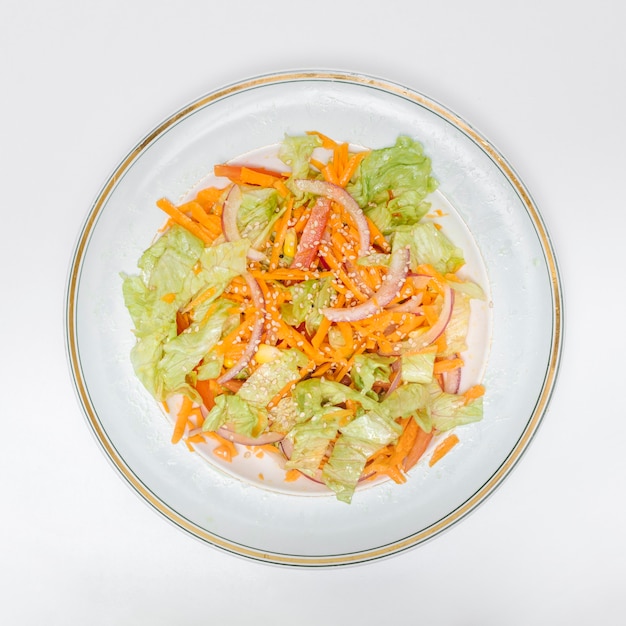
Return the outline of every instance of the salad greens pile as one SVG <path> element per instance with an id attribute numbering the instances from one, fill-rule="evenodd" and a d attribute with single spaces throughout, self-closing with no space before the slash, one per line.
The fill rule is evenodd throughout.
<path id="1" fill-rule="evenodd" d="M 283 454 L 285 470 L 299 473 L 326 485 L 341 501 L 350 502 L 359 482 L 385 475 L 401 483 L 433 437 L 482 418 L 482 386 L 462 387 L 463 357 L 470 320 L 470 299 L 484 297 L 478 285 L 460 279 L 456 273 L 464 264 L 463 252 L 426 216 L 431 208 L 427 197 L 438 187 L 422 144 L 404 135 L 389 147 L 360 153 L 319 133 L 285 137 L 277 153 L 285 170 L 269 171 L 251 166 L 221 166 L 215 171 L 226 184 L 201 191 L 193 200 L 168 210 L 170 218 L 167 227 L 138 260 L 138 274 L 123 275 L 123 297 L 133 323 L 136 340 L 130 357 L 138 379 L 159 403 L 181 396 L 202 410 L 200 422 L 188 417 L 182 436 L 193 445 L 204 445 L 208 435 L 242 444 L 271 445 Z"/>

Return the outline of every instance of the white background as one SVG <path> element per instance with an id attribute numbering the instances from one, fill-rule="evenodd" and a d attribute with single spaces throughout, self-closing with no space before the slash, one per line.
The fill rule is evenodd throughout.
<path id="1" fill-rule="evenodd" d="M 624 292 L 626 51 L 622 2 L 491 1 L 417 2 L 354 0 L 231 2 L 109 0 L 105 3 L 4 0 L 0 6 L 0 210 L 2 301 L 0 328 L 2 401 L 0 444 L 0 624 L 310 624 L 325 623 L 376 624 L 395 622 L 454 625 L 621 624 L 626 563 L 624 353 Z M 219 552 L 177 530 L 144 504 L 121 480 L 90 433 L 73 390 L 65 354 L 63 308 L 67 274 L 78 232 L 98 189 L 123 155 L 169 114 L 206 92 L 260 73 L 303 68 L 324 68 L 363 72 L 404 84 L 447 105 L 488 137 L 516 169 L 540 208 L 557 251 L 565 297 L 565 346 L 556 390 L 538 435 L 505 483 L 474 513 L 442 535 L 410 552 L 379 562 L 336 570 L 294 570 L 251 562 Z"/>

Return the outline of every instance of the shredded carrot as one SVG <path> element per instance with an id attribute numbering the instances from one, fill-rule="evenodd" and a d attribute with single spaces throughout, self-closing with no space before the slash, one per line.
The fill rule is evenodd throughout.
<path id="1" fill-rule="evenodd" d="M 162 198 L 157 201 L 157 206 L 169 215 L 176 223 L 185 228 L 194 235 L 203 241 L 207 245 L 213 241 L 213 237 L 199 224 L 187 216 L 168 200 L 164 198 Z"/>
<path id="2" fill-rule="evenodd" d="M 175 300 L 176 296 L 176 294 L 172 292 L 165 294 L 161 297 L 161 300 L 169 304 L 170 304 Z"/>
<path id="3" fill-rule="evenodd" d="M 460 358 L 453 358 L 449 359 L 443 359 L 435 361 L 433 369 L 434 373 L 437 374 L 448 372 L 463 366 L 465 362 Z"/>
<path id="4" fill-rule="evenodd" d="M 225 191 L 224 188 L 211 187 L 200 190 L 196 195 L 195 199 L 206 211 L 210 211 L 221 198 Z"/>
<path id="5" fill-rule="evenodd" d="M 184 434 L 187 424 L 187 420 L 193 407 L 193 404 L 191 400 L 188 396 L 183 396 L 181 406 L 177 414 L 173 433 L 171 441 L 174 444 L 178 443 Z"/>
<path id="6" fill-rule="evenodd" d="M 351 156 L 343 171 L 339 180 L 340 186 L 345 187 L 350 180 L 351 180 L 362 160 L 367 156 L 368 152 L 361 152 Z"/>
<path id="7" fill-rule="evenodd" d="M 233 443 L 213 431 L 206 431 L 205 435 L 217 441 L 219 445 L 213 449 L 213 454 L 230 463 L 234 457 L 238 455 L 238 451 Z"/>
<path id="8" fill-rule="evenodd" d="M 306 134 L 311 135 L 315 135 L 319 137 L 322 142 L 322 147 L 326 149 L 333 149 L 337 146 L 337 142 L 336 142 L 329 137 L 317 131 L 307 131 Z"/>
<path id="9" fill-rule="evenodd" d="M 434 451 L 429 461 L 429 465 L 431 467 L 447 454 L 455 445 L 459 443 L 459 437 L 455 434 L 451 434 L 439 444 L 437 446 Z"/>
<path id="10" fill-rule="evenodd" d="M 266 173 L 246 167 L 241 167 L 241 179 L 243 183 L 245 183 L 262 187 L 273 187 L 276 181 L 281 178 L 272 174 Z"/>
<path id="11" fill-rule="evenodd" d="M 467 404 L 473 400 L 479 398 L 485 394 L 485 388 L 482 384 L 478 384 L 471 387 L 463 393 L 464 402 Z"/>
<path id="12" fill-rule="evenodd" d="M 293 482 L 300 478 L 302 475 L 300 471 L 296 469 L 291 469 L 286 472 L 284 479 L 285 482 Z"/>
<path id="13" fill-rule="evenodd" d="M 285 212 L 276 225 L 276 234 L 271 253 L 269 266 L 270 272 L 277 269 L 279 258 L 281 254 L 287 231 L 288 230 L 293 208 L 293 202 L 292 200 L 287 203 L 287 207 Z"/>

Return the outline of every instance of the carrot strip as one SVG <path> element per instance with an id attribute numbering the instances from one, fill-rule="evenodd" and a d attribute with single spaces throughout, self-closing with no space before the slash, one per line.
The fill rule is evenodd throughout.
<path id="1" fill-rule="evenodd" d="M 412 448 L 403 461 L 403 467 L 405 472 L 410 470 L 418 462 L 425 452 L 433 437 L 433 432 L 427 433 L 421 428 L 419 428 Z"/>
<path id="2" fill-rule="evenodd" d="M 271 272 L 277 268 L 280 255 L 281 254 L 285 238 L 289 225 L 292 213 L 293 205 L 293 201 L 287 202 L 287 207 L 285 212 L 276 225 L 276 235 L 271 251 L 269 268 Z"/>
<path id="3" fill-rule="evenodd" d="M 471 387 L 463 393 L 464 402 L 467 404 L 473 400 L 479 398 L 485 394 L 485 388 L 482 384 L 478 384 Z"/>
<path id="4" fill-rule="evenodd" d="M 345 187 L 352 178 L 361 162 L 369 152 L 365 151 L 367 152 L 362 152 L 352 155 L 349 160 L 345 167 L 339 180 L 340 186 Z"/>
<path id="5" fill-rule="evenodd" d="M 195 200 L 207 211 L 211 210 L 216 203 L 220 200 L 226 188 L 209 187 L 201 190 L 196 195 Z"/>
<path id="6" fill-rule="evenodd" d="M 251 184 L 256 186 L 265 187 L 273 187 L 276 180 L 281 180 L 281 176 L 276 176 L 272 174 L 266 173 L 246 167 L 242 167 L 240 176 L 243 183 Z"/>
<path id="7" fill-rule="evenodd" d="M 460 367 L 464 365 L 463 359 L 459 358 L 454 358 L 450 359 L 445 359 L 439 360 L 434 363 L 433 372 L 434 374 L 438 374 L 451 371 Z"/>
<path id="8" fill-rule="evenodd" d="M 183 213 L 167 199 L 162 198 L 157 201 L 157 206 L 169 215 L 176 223 L 185 228 L 194 235 L 200 239 L 206 244 L 211 244 L 213 239 L 206 231 L 204 228 Z"/>
<path id="9" fill-rule="evenodd" d="M 339 144 L 333 140 L 329 137 L 317 131 L 306 131 L 306 134 L 311 135 L 315 135 L 321 139 L 322 143 L 322 147 L 326 149 L 333 149 Z"/>
<path id="10" fill-rule="evenodd" d="M 451 434 L 439 444 L 435 449 L 429 461 L 429 465 L 431 467 L 447 454 L 455 445 L 459 443 L 459 437 L 455 434 Z"/>
<path id="11" fill-rule="evenodd" d="M 190 398 L 186 396 L 183 397 L 181 406 L 178 412 L 171 441 L 174 444 L 178 443 L 184 434 L 187 424 L 187 418 L 189 417 L 193 404 Z"/>

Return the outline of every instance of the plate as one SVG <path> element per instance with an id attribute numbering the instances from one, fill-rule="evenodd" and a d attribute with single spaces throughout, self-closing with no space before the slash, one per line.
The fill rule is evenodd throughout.
<path id="1" fill-rule="evenodd" d="M 450 528 L 478 506 L 503 481 L 527 448 L 545 413 L 557 376 L 562 340 L 562 296 L 555 254 L 540 213 L 519 176 L 490 142 L 456 114 L 421 93 L 376 77 L 341 72 L 297 71 L 255 77 L 209 93 L 170 116 L 144 138 L 121 161 L 98 194 L 79 234 L 69 273 L 66 300 L 66 340 L 69 365 L 81 407 L 100 447 L 126 482 L 163 517 L 196 538 L 219 549 L 254 560 L 298 567 L 332 567 L 381 559 L 415 547 Z M 445 228 L 466 252 L 468 274 L 483 285 L 488 296 L 473 318 L 472 376 L 486 385 L 483 421 L 459 428 L 460 444 L 431 469 L 426 462 L 414 467 L 406 484 L 398 485 L 389 481 L 358 490 L 350 506 L 301 481 L 286 483 L 267 455 L 249 453 L 240 467 L 221 466 L 208 454 L 190 453 L 185 446 L 170 444 L 171 428 L 160 406 L 147 394 L 133 373 L 129 357 L 134 340 L 121 293 L 121 273 L 135 273 L 138 257 L 150 244 L 164 219 L 154 202 L 162 196 L 181 201 L 206 180 L 214 165 L 275 145 L 287 134 L 317 130 L 335 139 L 373 148 L 391 145 L 399 135 L 409 135 L 422 142 L 440 187 L 432 199 Z"/>

